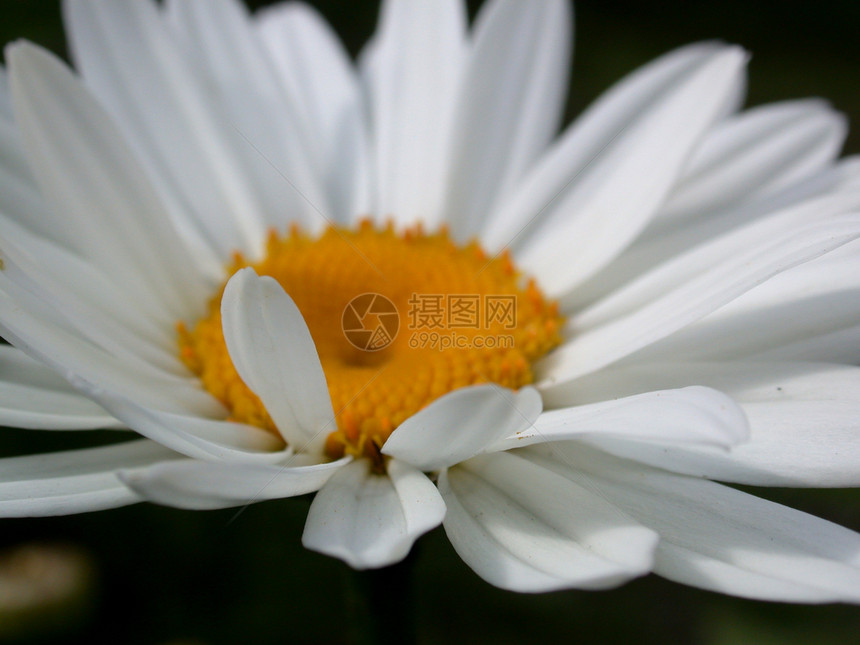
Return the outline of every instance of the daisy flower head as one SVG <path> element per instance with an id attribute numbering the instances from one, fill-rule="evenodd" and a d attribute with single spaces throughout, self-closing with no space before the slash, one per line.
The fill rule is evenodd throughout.
<path id="1" fill-rule="evenodd" d="M 742 111 L 747 52 L 720 42 L 698 43 L 670 52 L 619 81 L 559 134 L 571 53 L 572 8 L 566 0 L 487 1 L 470 25 L 461 0 L 383 0 L 377 30 L 354 62 L 316 11 L 295 1 L 250 14 L 238 0 L 65 0 L 63 7 L 74 69 L 30 42 L 10 44 L 0 82 L 0 333 L 11 345 L 0 346 L 0 423 L 24 428 L 79 430 L 110 427 L 143 437 L 99 448 L 12 458 L 0 461 L 0 514 L 11 516 L 67 514 L 147 501 L 191 509 L 214 509 L 315 492 L 302 541 L 361 570 L 400 562 L 420 535 L 441 523 L 458 554 L 477 574 L 498 587 L 526 592 L 610 587 L 652 571 L 685 584 L 747 597 L 800 602 L 860 601 L 860 534 L 724 485 L 828 487 L 859 484 L 860 353 L 860 168 L 854 159 L 837 159 L 846 128 L 843 118 L 820 100 L 788 101 Z"/>

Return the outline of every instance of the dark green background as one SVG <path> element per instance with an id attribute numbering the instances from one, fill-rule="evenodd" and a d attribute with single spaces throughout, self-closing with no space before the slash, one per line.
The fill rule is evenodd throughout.
<path id="1" fill-rule="evenodd" d="M 360 642 L 355 626 L 364 623 L 366 609 L 358 595 L 366 582 L 339 562 L 301 549 L 300 536 L 309 499 L 254 504 L 234 519 L 235 511 L 193 513 L 146 505 L 73 517 L 2 521 L 0 551 L 31 540 L 72 543 L 88 550 L 96 564 L 98 581 L 93 608 L 61 630 L 30 637 L 25 642 L 107 643 L 194 643 Z M 503 592 L 481 582 L 454 554 L 440 529 L 420 541 L 414 559 L 413 605 L 420 643 L 611 642 L 732 644 L 736 643 L 850 643 L 860 634 L 860 609 L 844 606 L 809 607 L 744 601 L 682 587 L 651 576 L 611 591 L 598 593 L 564 592 L 534 597 Z M 860 89 L 858 85 L 860 6 L 859 2 L 686 2 L 679 0 L 634 3 L 610 0 L 578 2 L 573 86 L 568 109 L 570 119 L 618 77 L 663 52 L 693 40 L 717 38 L 741 44 L 751 51 L 749 104 L 809 96 L 824 96 L 859 124 L 845 151 L 860 152 Z M 26 37 L 63 54 L 64 44 L 57 1 L 0 0 L 0 42 Z M 860 530 L 860 499 L 856 491 L 770 490 L 763 495 Z M 315 1 L 354 54 L 374 28 L 376 1 Z M 4 430 L 0 450 L 4 455 L 79 446 L 107 438 L 107 433 L 45 433 Z M 398 594 L 392 590 L 387 619 L 394 623 L 401 610 Z"/>

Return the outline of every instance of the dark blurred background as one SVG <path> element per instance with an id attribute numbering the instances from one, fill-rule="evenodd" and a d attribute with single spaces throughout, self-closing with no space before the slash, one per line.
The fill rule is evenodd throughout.
<path id="1" fill-rule="evenodd" d="M 235 510 L 193 513 L 147 505 L 65 518 L 3 520 L 0 532 L 0 579 L 18 553 L 20 545 L 50 546 L 79 565 L 81 583 L 74 601 L 14 622 L 0 610 L 0 643 L 76 643 L 189 644 L 361 642 L 360 628 L 368 621 L 362 595 L 368 582 L 337 561 L 305 551 L 299 543 L 309 499 L 296 499 L 253 505 L 237 516 Z M 538 596 L 519 595 L 497 590 L 478 579 L 456 556 L 440 529 L 421 539 L 412 559 L 414 620 L 420 643 L 512 643 L 527 642 L 628 643 L 815 643 L 823 645 L 858 642 L 860 609 L 843 606 L 798 606 L 739 600 L 682 587 L 651 576 L 616 590 L 598 593 L 564 592 Z M 584 0 L 576 4 L 576 46 L 568 120 L 622 75 L 669 49 L 695 40 L 717 38 L 741 44 L 752 52 L 748 104 L 811 96 L 826 97 L 855 123 L 845 153 L 860 153 L 860 39 L 860 2 L 823 2 L 724 0 L 719 2 Z M 56 0 L 0 0 L 0 43 L 24 37 L 64 55 L 65 44 Z M 860 496 L 857 491 L 755 490 L 758 494 L 860 530 Z M 313 0 L 355 54 L 375 27 L 376 0 Z M 0 456 L 83 446 L 115 439 L 110 434 L 29 432 L 8 429 L 0 434 Z M 391 624 L 403 610 L 399 594 L 391 592 Z M 0 582 L 0 598 L 15 593 Z M 473 14 L 481 2 L 469 2 Z M 254 8 L 269 3 L 252 0 Z"/>

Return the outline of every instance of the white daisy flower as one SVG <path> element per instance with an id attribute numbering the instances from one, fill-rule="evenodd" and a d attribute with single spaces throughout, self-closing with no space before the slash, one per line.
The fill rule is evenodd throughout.
<path id="1" fill-rule="evenodd" d="M 36 45 L 12 44 L 0 85 L 0 332 L 12 345 L 0 347 L 0 424 L 37 429 L 129 428 L 145 438 L 100 448 L 0 460 L 0 514 L 13 517 L 85 512 L 148 500 L 185 508 L 219 508 L 316 491 L 303 536 L 304 545 L 365 569 L 402 560 L 418 536 L 441 523 L 464 561 L 491 584 L 520 591 L 608 587 L 651 571 L 689 585 L 747 597 L 803 602 L 860 601 L 860 534 L 711 481 L 772 486 L 852 486 L 860 483 L 860 367 L 860 253 L 860 170 L 855 160 L 836 161 L 845 132 L 844 120 L 821 101 L 792 101 L 743 111 L 745 51 L 719 43 L 700 43 L 671 52 L 619 82 L 557 137 L 571 50 L 571 12 L 567 1 L 487 2 L 469 29 L 461 0 L 383 1 L 379 28 L 355 66 L 324 22 L 306 5 L 287 2 L 250 17 L 236 0 L 66 0 L 64 10 L 77 74 Z M 349 303 L 367 293 L 384 295 L 401 315 L 398 336 L 383 324 L 385 312 Z M 383 343 L 356 349 L 344 330 L 381 332 Z M 511 297 L 517 316 L 494 318 L 489 299 Z M 477 298 L 478 310 L 444 311 L 456 295 Z M 482 325 L 455 327 L 467 311 L 483 314 Z M 437 315 L 446 315 L 444 333 L 431 334 Z"/>

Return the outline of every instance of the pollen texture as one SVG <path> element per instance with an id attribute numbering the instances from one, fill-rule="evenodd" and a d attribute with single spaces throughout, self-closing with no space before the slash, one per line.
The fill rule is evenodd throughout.
<path id="1" fill-rule="evenodd" d="M 314 340 L 327 381 L 338 429 L 328 436 L 325 450 L 332 459 L 348 454 L 380 460 L 379 450 L 398 424 L 444 394 L 464 386 L 491 382 L 515 389 L 533 382 L 532 363 L 560 343 L 561 319 L 556 302 L 546 300 L 533 280 L 525 279 L 505 253 L 491 257 L 476 243 L 457 245 L 444 229 L 430 234 L 417 227 L 398 232 L 390 225 L 381 229 L 365 221 L 355 229 L 332 227 L 313 237 L 293 228 L 286 235 L 271 232 L 261 261 L 250 261 L 236 253 L 229 274 L 247 266 L 278 281 L 298 306 Z M 205 388 L 231 411 L 231 419 L 278 432 L 261 402 L 242 382 L 230 359 L 223 336 L 220 311 L 222 288 L 209 303 L 209 314 L 191 326 L 178 324 L 181 360 L 201 379 Z"/>

